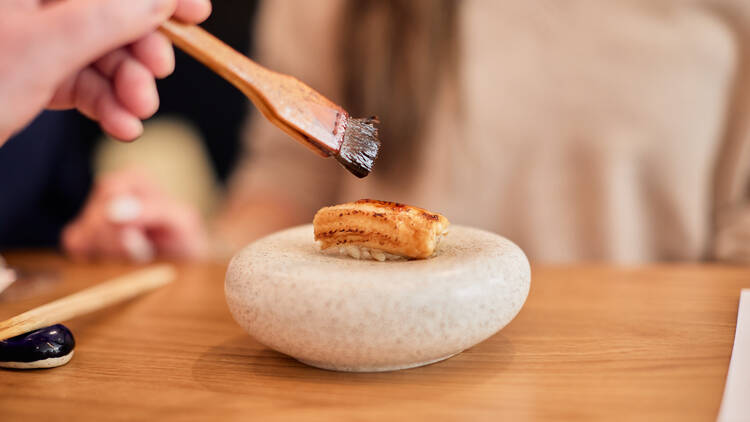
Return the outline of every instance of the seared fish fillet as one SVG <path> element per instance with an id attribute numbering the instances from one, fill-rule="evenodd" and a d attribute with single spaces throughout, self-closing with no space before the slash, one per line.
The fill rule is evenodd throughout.
<path id="1" fill-rule="evenodd" d="M 354 202 L 322 208 L 316 214 L 313 221 L 315 238 L 320 244 L 323 250 L 338 246 L 342 252 L 357 258 L 372 258 L 382 261 L 393 256 L 412 258 L 427 258 L 433 255 L 441 236 L 447 233 L 449 222 L 444 216 L 419 208 L 392 202 L 365 199 Z"/>

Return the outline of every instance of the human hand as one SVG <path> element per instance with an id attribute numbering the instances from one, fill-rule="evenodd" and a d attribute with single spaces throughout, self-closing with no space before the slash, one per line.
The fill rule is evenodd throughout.
<path id="1" fill-rule="evenodd" d="M 199 259 L 207 256 L 208 244 L 203 223 L 197 211 L 168 197 L 160 191 L 149 177 L 136 171 L 122 171 L 108 175 L 97 182 L 83 210 L 78 217 L 63 229 L 62 245 L 65 252 L 75 259 L 112 259 L 146 262 L 158 257 L 182 259 Z"/>
<path id="2" fill-rule="evenodd" d="M 0 146 L 15 132 L 31 121 L 43 108 L 58 109 L 76 108 L 86 116 L 98 121 L 105 132 L 120 140 L 132 140 L 141 135 L 143 129 L 141 120 L 152 116 L 158 108 L 159 102 L 155 79 L 168 76 L 174 70 L 174 53 L 169 40 L 155 29 L 172 16 L 186 22 L 197 23 L 207 18 L 211 10 L 210 0 L 0 0 Z"/>

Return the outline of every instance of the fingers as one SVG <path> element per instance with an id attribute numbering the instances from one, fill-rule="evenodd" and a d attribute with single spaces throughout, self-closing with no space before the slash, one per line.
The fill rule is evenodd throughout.
<path id="1" fill-rule="evenodd" d="M 39 2 L 36 0 L 0 0 L 0 10 L 4 10 L 9 11 L 11 10 L 16 11 L 27 11 L 36 9 L 39 5 Z"/>
<path id="2" fill-rule="evenodd" d="M 126 174 L 115 174 L 107 180 L 98 180 L 80 215 L 64 229 L 62 236 L 62 245 L 66 253 L 76 260 L 85 260 L 103 258 L 128 260 L 129 256 L 123 233 L 124 223 L 133 218 L 140 212 L 138 208 L 133 206 L 132 202 L 118 205 L 114 202 L 119 198 L 128 197 L 130 188 Z"/>
<path id="3" fill-rule="evenodd" d="M 104 131 L 119 140 L 127 141 L 135 139 L 142 133 L 143 127 L 140 120 L 152 116 L 158 108 L 159 100 L 155 82 L 151 73 L 146 67 L 136 60 L 125 50 L 119 49 L 96 62 L 96 69 L 89 67 L 61 83 L 47 106 L 51 109 L 60 109 L 77 108 L 87 117 L 99 121 Z"/>
<path id="4" fill-rule="evenodd" d="M 78 259 L 93 259 L 102 258 L 146 262 L 158 256 L 182 259 L 200 258 L 207 254 L 207 242 L 202 220 L 194 209 L 172 200 L 160 193 L 153 182 L 142 174 L 130 171 L 116 173 L 98 181 L 81 215 L 64 230 L 62 240 L 63 249 L 72 257 Z"/>
<path id="5" fill-rule="evenodd" d="M 133 224 L 145 229 L 149 236 L 150 240 L 161 256 L 175 258 L 181 258 L 196 259 L 205 256 L 208 248 L 207 239 L 201 218 L 194 209 L 169 201 L 150 201 L 143 204 L 143 209 L 138 218 L 133 220 Z"/>
<path id="6" fill-rule="evenodd" d="M 154 77 L 163 78 L 173 72 L 175 64 L 174 51 L 166 37 L 154 31 L 157 26 L 173 15 L 180 20 L 197 23 L 205 19 L 212 12 L 209 0 L 131 0 L 127 2 L 119 0 L 77 0 L 52 3 L 39 10 L 29 41 L 30 45 L 46 45 L 42 48 L 30 49 L 29 58 L 36 72 L 33 79 L 41 86 L 52 86 L 55 91 L 49 108 L 66 108 L 70 106 L 82 106 L 81 111 L 92 119 L 99 120 L 103 130 L 118 139 L 128 141 L 137 138 L 143 132 L 142 123 L 136 120 L 150 118 L 159 108 L 159 99 Z M 88 67 L 94 60 L 98 75 Z M 121 46 L 130 44 L 129 48 Z"/>
<path id="7" fill-rule="evenodd" d="M 65 227 L 61 238 L 63 249 L 71 258 L 81 261 L 104 258 L 108 259 L 129 260 L 130 257 L 123 243 L 122 228 L 108 221 L 100 203 L 92 203 L 77 220 Z"/>
<path id="8" fill-rule="evenodd" d="M 114 90 L 120 103 L 129 111 L 142 119 L 150 118 L 157 110 L 159 106 L 159 98 L 155 81 L 152 74 L 146 67 L 136 60 L 126 60 L 120 67 L 114 77 Z"/>
<path id="9" fill-rule="evenodd" d="M 122 228 L 120 233 L 121 239 L 121 243 L 128 257 L 132 262 L 143 263 L 150 262 L 154 260 L 156 256 L 156 250 L 148 236 L 143 229 L 127 226 Z"/>
<path id="10" fill-rule="evenodd" d="M 153 115 L 160 105 L 152 71 L 136 59 L 125 49 L 117 49 L 98 60 L 95 67 L 84 67 L 95 58 L 148 32 L 169 16 L 176 9 L 176 0 L 135 0 L 127 2 L 116 0 L 78 0 L 57 3 L 42 9 L 39 15 L 42 22 L 36 36 L 45 36 L 44 42 L 48 46 L 44 50 L 47 54 L 36 60 L 37 66 L 52 74 L 40 76 L 52 80 L 62 74 L 70 73 L 75 74 L 60 81 L 49 105 L 50 109 L 76 107 L 85 115 L 100 122 L 102 129 L 117 139 L 128 141 L 135 139 L 142 133 L 143 127 L 140 121 Z M 153 57 L 164 56 L 164 52 L 156 52 Z M 82 71 L 75 73 L 74 70 L 82 67 Z"/>
<path id="11" fill-rule="evenodd" d="M 129 168 L 104 175 L 98 179 L 93 195 L 98 198 L 105 199 L 123 195 L 132 195 L 138 198 L 148 200 L 156 199 L 166 197 L 166 195 L 147 173 L 134 168 Z"/>
<path id="12" fill-rule="evenodd" d="M 47 64 L 59 66 L 54 71 L 64 73 L 70 73 L 86 65 L 109 51 L 131 43 L 148 34 L 174 14 L 175 18 L 190 23 L 198 23 L 206 19 L 211 13 L 211 2 L 206 0 L 130 0 L 126 2 L 121 0 L 77 0 L 56 3 L 42 9 L 40 21 L 35 32 L 38 41 L 46 43 L 45 55 L 39 59 Z M 162 40 L 151 39 L 149 42 L 165 46 Z"/>
<path id="13" fill-rule="evenodd" d="M 100 122 L 102 129 L 119 140 L 130 141 L 140 136 L 143 130 L 143 126 L 138 116 L 122 106 L 116 97 L 115 92 L 107 79 L 93 68 L 87 68 L 79 73 L 73 92 L 73 105 L 85 115 Z"/>
<path id="14" fill-rule="evenodd" d="M 118 49 L 106 55 L 95 63 L 95 67 L 106 77 L 110 79 L 119 103 L 132 114 L 142 119 L 150 118 L 157 110 L 159 105 L 159 98 L 153 74 L 143 63 L 135 59 L 127 49 Z"/>
<path id="15" fill-rule="evenodd" d="M 199 23 L 208 18 L 211 13 L 212 7 L 211 2 L 207 0 L 179 0 L 174 16 L 175 18 L 187 23 Z"/>
<path id="16" fill-rule="evenodd" d="M 27 123 L 47 104 L 52 108 L 68 108 L 82 98 L 97 98 L 96 105 L 89 104 L 86 114 L 92 117 L 99 115 L 107 117 L 102 123 L 103 128 L 118 139 L 134 139 L 141 131 L 142 124 L 134 122 L 134 118 L 146 118 L 153 114 L 159 103 L 155 90 L 154 77 L 165 77 L 174 70 L 174 54 L 167 40 L 154 30 L 171 16 L 195 24 L 210 15 L 211 7 L 209 0 L 81 0 L 69 1 L 47 0 L 0 0 L 0 39 L 3 49 L 0 72 L 5 83 L 4 96 L 16 105 L 0 119 L 0 145 L 15 131 Z M 101 74 L 109 77 L 112 82 L 108 84 L 97 83 L 98 90 L 88 88 L 82 89 L 81 81 L 96 79 L 90 70 L 81 71 L 103 56 L 116 49 L 124 49 L 108 58 L 113 63 L 102 65 Z M 129 52 L 130 58 L 123 56 L 122 52 Z"/>
<path id="17" fill-rule="evenodd" d="M 134 262 L 148 262 L 153 260 L 156 254 L 155 248 L 146 233 L 145 228 L 137 226 L 133 224 L 140 216 L 142 212 L 142 201 L 136 197 L 131 195 L 120 195 L 113 198 L 107 202 L 107 218 L 110 224 L 117 225 L 112 229 L 119 234 L 118 242 L 125 254 L 127 258 Z"/>
<path id="18" fill-rule="evenodd" d="M 133 43 L 130 49 L 134 58 L 139 61 L 150 70 L 155 77 L 160 78 L 165 78 L 173 72 L 175 67 L 175 60 L 174 51 L 170 42 L 167 37 L 158 32 L 153 32 Z"/>
<path id="19" fill-rule="evenodd" d="M 59 86 L 48 107 L 54 109 L 65 109 L 75 107 L 88 117 L 99 121 L 103 129 L 115 138 L 128 141 L 140 136 L 142 129 L 141 119 L 149 118 L 158 110 L 159 98 L 152 72 L 142 63 L 134 58 L 127 49 L 117 49 L 98 60 L 94 65 L 95 69 L 89 68 L 63 81 Z"/>
<path id="20" fill-rule="evenodd" d="M 62 239 L 62 245 L 66 253 L 76 260 L 105 259 L 125 260 L 135 262 L 147 262 L 154 259 L 156 252 L 146 233 L 144 228 L 132 224 L 132 220 L 136 219 L 140 211 L 140 201 L 134 197 L 129 195 L 116 196 L 112 198 L 104 198 L 94 195 L 89 201 L 83 213 L 79 218 L 64 229 Z"/>
<path id="21" fill-rule="evenodd" d="M 81 223 L 75 222 L 67 225 L 63 230 L 61 236 L 61 246 L 64 252 L 71 258 L 77 261 L 85 261 L 92 255 L 90 247 L 94 246 L 88 239 Z"/>
<path id="22" fill-rule="evenodd" d="M 177 0 L 130 0 L 126 2 L 121 0 L 77 0 L 56 3 L 42 9 L 35 35 L 39 44 L 46 44 L 44 55 L 37 58 L 41 65 L 55 66 L 48 71 L 65 74 L 69 74 L 87 65 L 108 52 L 134 41 L 153 30 L 162 22 L 169 18 L 177 8 Z"/>
<path id="23" fill-rule="evenodd" d="M 141 64 L 152 73 L 155 77 L 162 78 L 167 76 L 173 72 L 175 64 L 174 52 L 170 42 L 164 35 L 158 32 L 153 32 L 141 38 L 131 45 L 130 48 L 121 48 L 113 51 L 105 55 L 96 61 L 96 68 L 108 77 L 112 77 L 122 65 L 125 62 L 129 60 L 136 61 Z"/>

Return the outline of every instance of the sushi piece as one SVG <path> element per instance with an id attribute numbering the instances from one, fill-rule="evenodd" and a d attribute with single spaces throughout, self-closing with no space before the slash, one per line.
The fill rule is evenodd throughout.
<path id="1" fill-rule="evenodd" d="M 75 341 L 72 334 L 68 328 L 60 324 L 51 326 L 32 331 L 15 337 L 0 341 L 0 367 L 19 369 L 27 369 L 50 368 L 64 365 L 69 362 L 73 355 L 75 345 Z"/>
<path id="2" fill-rule="evenodd" d="M 432 257 L 442 236 L 446 234 L 450 223 L 444 216 L 419 208 L 392 202 L 364 199 L 359 201 L 322 208 L 316 214 L 313 221 L 315 240 L 318 241 L 322 250 L 337 248 L 339 252 L 357 259 L 374 259 L 380 261 L 402 259 L 422 259 Z"/>

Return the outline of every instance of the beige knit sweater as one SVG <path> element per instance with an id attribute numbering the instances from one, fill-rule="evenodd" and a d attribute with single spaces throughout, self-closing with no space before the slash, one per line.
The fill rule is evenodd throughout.
<path id="1" fill-rule="evenodd" d="M 443 89 L 412 179 L 386 183 L 376 177 L 359 180 L 351 177 L 332 160 L 320 160 L 254 113 L 247 138 L 250 150 L 236 174 L 231 191 L 232 201 L 243 201 L 270 191 L 282 196 L 311 218 L 317 207 L 367 197 L 404 202 L 443 213 L 455 224 L 471 225 L 499 233 L 518 243 L 534 261 L 611 260 L 622 262 L 717 259 L 750 262 L 750 207 L 748 187 L 750 166 L 750 0 L 703 1 L 559 0 L 500 1 L 463 0 L 460 21 L 459 98 Z M 342 1 L 273 0 L 262 6 L 257 32 L 259 61 L 276 70 L 293 74 L 336 101 L 341 98 L 334 40 Z"/>

